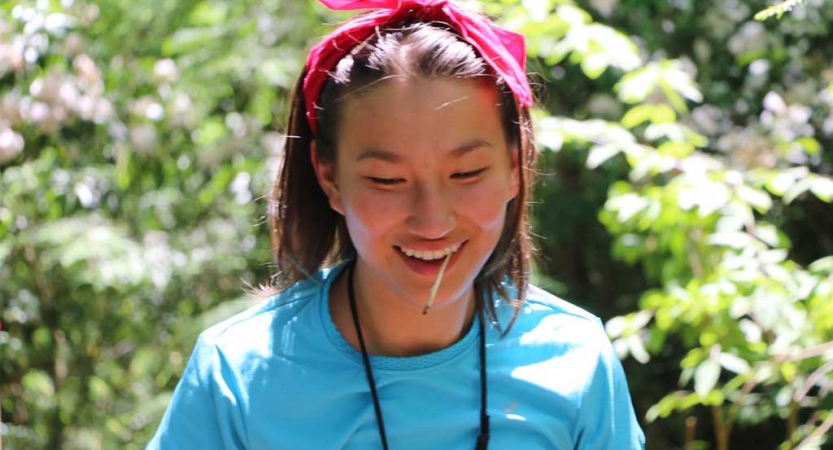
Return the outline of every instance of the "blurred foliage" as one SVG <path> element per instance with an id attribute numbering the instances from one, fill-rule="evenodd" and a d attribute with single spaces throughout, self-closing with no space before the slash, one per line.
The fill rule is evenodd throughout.
<path id="1" fill-rule="evenodd" d="M 742 448 L 751 441 L 759 448 L 828 448 L 833 406 L 833 201 L 833 48 L 826 44 L 833 21 L 831 2 L 808 0 L 778 21 L 756 22 L 751 15 L 767 6 L 757 1 L 494 0 L 469 3 L 528 36 L 528 46 L 542 101 L 535 115 L 543 175 L 536 189 L 535 225 L 540 250 L 535 281 L 601 316 L 625 364 L 638 413 L 643 417 L 650 448 Z M 263 213 L 281 151 L 289 92 L 308 48 L 343 16 L 311 2 L 166 0 L 150 3 L 124 0 L 0 1 L 0 403 L 3 443 L 9 449 L 142 449 L 162 415 L 198 331 L 257 301 L 244 294 L 246 287 L 268 281 L 270 253 Z"/>
<path id="2" fill-rule="evenodd" d="M 768 18 L 775 16 L 780 19 L 783 14 L 791 10 L 795 7 L 803 2 L 803 0 L 786 0 L 784 1 L 769 7 L 755 14 L 754 18 L 757 20 L 765 20 Z"/>

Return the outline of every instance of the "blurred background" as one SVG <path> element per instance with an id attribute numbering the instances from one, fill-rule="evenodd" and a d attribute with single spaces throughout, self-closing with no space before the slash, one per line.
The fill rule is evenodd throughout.
<path id="1" fill-rule="evenodd" d="M 540 100 L 536 122 L 541 161 L 534 208 L 537 257 L 535 283 L 601 316 L 625 366 L 635 405 L 651 449 L 833 449 L 833 149 L 833 1 L 792 1 L 778 7 L 760 0 L 493 0 L 467 3 L 528 37 L 529 65 Z M 154 432 L 200 330 L 256 302 L 245 290 L 269 280 L 271 255 L 265 216 L 268 195 L 281 155 L 290 92 L 309 48 L 346 16 L 305 0 L 0 0 L 0 428 L 4 449 L 141 449 Z"/>

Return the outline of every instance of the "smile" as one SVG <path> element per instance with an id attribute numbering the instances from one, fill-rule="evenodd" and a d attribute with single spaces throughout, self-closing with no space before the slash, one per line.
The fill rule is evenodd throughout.
<path id="1" fill-rule="evenodd" d="M 451 245 L 445 249 L 433 250 L 414 250 L 401 247 L 397 247 L 401 252 L 410 257 L 411 257 L 428 261 L 432 261 L 445 258 L 447 256 L 457 251 L 462 246 L 462 242 Z"/>

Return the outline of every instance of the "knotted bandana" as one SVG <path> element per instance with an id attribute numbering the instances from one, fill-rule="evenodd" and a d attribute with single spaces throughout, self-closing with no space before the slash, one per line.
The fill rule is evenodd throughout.
<path id="1" fill-rule="evenodd" d="M 522 35 L 499 27 L 484 16 L 464 10 L 447 0 L 318 0 L 332 10 L 379 9 L 368 14 L 357 17 L 337 29 L 311 50 L 306 65 L 306 76 L 303 87 L 308 120 L 311 130 L 316 131 L 316 102 L 330 72 L 340 60 L 356 46 L 370 37 L 377 27 L 400 22 L 413 12 L 420 20 L 444 22 L 457 32 L 463 40 L 474 47 L 513 92 L 522 106 L 529 108 L 532 104 L 532 94 L 525 71 L 526 58 L 525 39 Z"/>

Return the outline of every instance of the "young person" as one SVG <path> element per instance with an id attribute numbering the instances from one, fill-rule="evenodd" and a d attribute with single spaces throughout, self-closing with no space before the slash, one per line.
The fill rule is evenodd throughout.
<path id="1" fill-rule="evenodd" d="M 280 292 L 259 305 L 202 333 L 160 427 L 147 449 L 616 449 L 644 449 L 644 438 L 635 417 L 624 374 L 598 318 L 528 284 L 530 248 L 526 207 L 536 159 L 529 114 L 532 97 L 526 76 L 523 38 L 445 0 L 320 0 L 336 9 L 378 8 L 346 23 L 313 49 L 295 90 L 282 169 L 276 186 L 271 214 Z"/>

